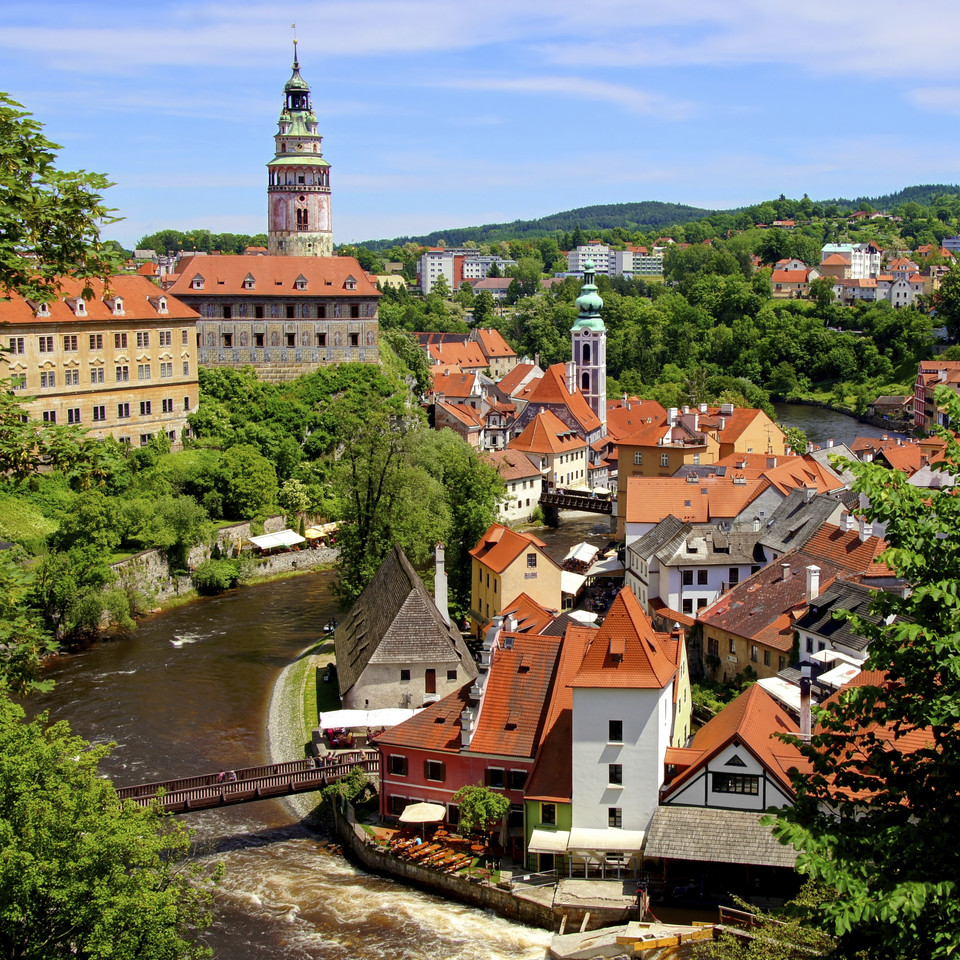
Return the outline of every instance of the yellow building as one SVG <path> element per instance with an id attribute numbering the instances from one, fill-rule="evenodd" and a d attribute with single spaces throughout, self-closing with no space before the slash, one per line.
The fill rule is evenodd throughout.
<path id="1" fill-rule="evenodd" d="M 198 405 L 196 313 L 174 297 L 162 292 L 144 276 L 114 276 L 106 289 L 101 281 L 89 281 L 93 296 L 83 299 L 84 281 L 63 278 L 58 297 L 50 303 L 33 302 L 13 294 L 0 301 L 0 342 L 5 349 L 1 356 L 14 394 L 30 417 L 44 422 L 82 426 L 96 439 L 111 436 L 125 443 L 144 445 L 156 434 L 165 433 L 175 445 L 189 432 L 186 418 Z"/>
<path id="2" fill-rule="evenodd" d="M 494 522 L 471 553 L 472 560 L 471 588 L 471 629 L 475 636 L 481 637 L 493 618 L 522 593 L 549 611 L 558 611 L 561 607 L 561 568 L 545 551 L 545 544 L 534 536 L 517 532 Z"/>

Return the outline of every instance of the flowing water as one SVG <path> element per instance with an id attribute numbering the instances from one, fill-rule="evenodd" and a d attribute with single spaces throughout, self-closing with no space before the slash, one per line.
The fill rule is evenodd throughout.
<path id="1" fill-rule="evenodd" d="M 854 417 L 826 408 L 800 404 L 774 403 L 776 421 L 790 427 L 797 427 L 804 431 L 808 440 L 819 445 L 825 445 L 829 440 L 850 445 L 858 437 L 901 437 L 905 435 L 870 424 L 861 422 Z"/>
<path id="2" fill-rule="evenodd" d="M 101 768 L 118 786 L 266 763 L 266 718 L 272 687 L 284 666 L 319 636 L 323 624 L 338 613 L 330 573 L 315 573 L 207 599 L 146 619 L 132 636 L 98 644 L 53 662 L 47 675 L 57 681 L 53 693 L 30 700 L 27 709 L 70 721 L 73 731 L 89 740 L 118 744 Z M 353 960 L 488 960 L 544 957 L 550 933 L 508 922 L 490 914 L 434 897 L 358 870 L 308 832 L 281 800 L 272 800 L 196 813 L 182 818 L 195 831 L 202 856 L 223 862 L 227 873 L 217 897 L 216 921 L 206 938 L 220 960 L 296 960 L 338 958 Z M 560 529 L 540 531 L 552 555 L 562 558 L 569 546 L 587 538 L 601 546 L 610 539 L 603 517 L 565 514 Z"/>

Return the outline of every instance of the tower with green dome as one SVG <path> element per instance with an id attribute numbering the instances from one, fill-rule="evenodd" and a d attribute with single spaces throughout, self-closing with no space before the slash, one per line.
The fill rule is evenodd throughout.
<path id="1" fill-rule="evenodd" d="M 576 303 L 579 317 L 571 329 L 573 360 L 576 366 L 576 384 L 591 408 L 604 425 L 605 432 L 607 417 L 606 386 L 606 329 L 601 316 L 603 302 L 594 283 L 594 263 L 589 259 L 584 265 L 584 283 Z"/>
<path id="2" fill-rule="evenodd" d="M 279 118 L 275 144 L 275 157 L 268 164 L 268 253 L 272 255 L 313 256 L 333 256 L 333 244 L 330 187 L 330 164 L 322 158 L 321 143 L 322 137 L 317 131 L 317 120 L 312 108 L 309 86 L 300 74 L 296 43 L 294 39 L 293 74 L 284 87 L 284 105 Z"/>

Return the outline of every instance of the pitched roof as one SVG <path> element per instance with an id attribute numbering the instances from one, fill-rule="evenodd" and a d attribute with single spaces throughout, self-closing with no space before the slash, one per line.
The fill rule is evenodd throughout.
<path id="1" fill-rule="evenodd" d="M 570 682 L 572 687 L 607 688 L 663 689 L 677 673 L 677 666 L 666 653 L 661 637 L 654 631 L 650 621 L 630 588 L 626 586 L 617 594 L 601 626 L 595 633 L 589 644 L 576 675 Z"/>
<path id="2" fill-rule="evenodd" d="M 459 366 L 463 370 L 476 370 L 485 368 L 488 364 L 477 342 L 466 342 L 451 342 L 431 343 L 428 347 L 429 354 L 434 363 Z"/>
<path id="3" fill-rule="evenodd" d="M 37 316 L 38 305 L 11 291 L 7 292 L 0 301 L 0 321 L 7 323 L 73 324 L 94 321 L 127 322 L 146 320 L 159 325 L 177 320 L 193 321 L 198 318 L 197 312 L 170 294 L 162 291 L 147 278 L 136 274 L 124 274 L 111 277 L 106 290 L 102 281 L 95 279 L 83 280 L 66 277 L 59 278 L 60 289 L 57 298 L 49 302 L 46 315 Z M 84 315 L 76 316 L 75 304 L 88 284 L 93 294 L 92 298 L 83 301 Z M 114 314 L 114 302 L 118 298 L 123 300 L 123 315 Z M 158 310 L 160 297 L 166 301 L 167 313 L 162 315 Z"/>
<path id="4" fill-rule="evenodd" d="M 181 260 L 178 266 L 179 277 L 171 289 L 174 294 L 193 297 L 223 296 L 256 298 L 271 297 L 381 297 L 381 293 L 364 272 L 355 258 L 345 256 L 323 257 L 273 256 L 224 255 L 220 256 L 195 256 Z M 192 283 L 197 274 L 205 279 L 204 290 L 193 290 Z M 252 289 L 244 284 L 249 276 L 255 280 Z M 307 281 L 302 290 L 296 283 L 301 277 Z"/>
<path id="5" fill-rule="evenodd" d="M 869 608 L 877 593 L 864 585 L 844 580 L 837 580 L 817 597 L 808 610 L 797 622 L 798 627 L 853 650 L 864 651 L 867 645 L 866 639 L 852 629 L 850 621 L 846 618 L 833 617 L 834 611 L 848 611 L 873 624 L 879 623 L 880 618 L 870 613 Z"/>
<path id="6" fill-rule="evenodd" d="M 477 409 L 466 404 L 452 403 L 438 400 L 436 404 L 437 408 L 447 413 L 465 427 L 469 429 L 477 429 L 483 427 L 485 418 Z"/>
<path id="7" fill-rule="evenodd" d="M 510 449 L 488 451 L 481 457 L 494 466 L 505 481 L 518 480 L 534 477 L 542 476 L 540 469 L 535 465 L 525 453 Z"/>
<path id="8" fill-rule="evenodd" d="M 536 373 L 539 369 L 536 364 L 528 363 L 519 363 L 498 382 L 498 388 L 507 395 L 511 396 L 520 389 L 521 382 L 527 377 Z M 542 376 L 542 370 L 539 375 Z"/>
<path id="9" fill-rule="evenodd" d="M 338 681 L 341 695 L 350 690 L 369 663 L 459 663 L 466 676 L 476 677 L 476 665 L 455 625 L 445 623 L 433 600 L 400 548 L 395 544 L 375 576 L 364 590 L 334 634 Z"/>
<path id="10" fill-rule="evenodd" d="M 675 778 L 664 791 L 664 802 L 682 785 L 690 780 L 701 767 L 729 745 L 738 744 L 745 746 L 780 785 L 792 795 L 793 789 L 789 773 L 792 768 L 805 769 L 806 763 L 797 747 L 784 743 L 774 736 L 779 733 L 799 734 L 799 726 L 774 699 L 758 684 L 752 684 L 699 730 L 693 738 L 691 749 L 699 751 L 699 758 Z"/>
<path id="11" fill-rule="evenodd" d="M 477 374 L 473 372 L 459 372 L 448 367 L 436 365 L 430 368 L 434 392 L 442 394 L 446 398 L 465 398 L 473 395 L 477 385 Z"/>
<path id="12" fill-rule="evenodd" d="M 819 494 L 810 497 L 807 490 L 797 489 L 789 492 L 784 500 L 778 505 L 762 531 L 758 543 L 776 553 L 781 553 L 804 546 L 808 541 L 838 509 L 839 502 L 833 495 Z"/>
<path id="13" fill-rule="evenodd" d="M 621 399 L 607 402 L 607 426 L 608 436 L 617 441 L 629 437 L 638 430 L 654 425 L 662 427 L 666 422 L 667 412 L 657 401 L 639 400 L 635 397 L 628 399 L 625 404 Z"/>
<path id="14" fill-rule="evenodd" d="M 823 491 L 838 489 L 844 486 L 842 478 L 830 468 L 807 456 L 777 456 L 762 454 L 733 453 L 717 461 L 716 467 L 725 466 L 749 478 L 767 477 L 775 488 L 785 495 L 791 490 L 810 487 Z"/>
<path id="15" fill-rule="evenodd" d="M 730 475 L 722 477 L 697 477 L 695 484 L 682 477 L 630 477 L 627 482 L 627 523 L 657 523 L 664 517 L 672 515 L 686 521 L 703 523 L 719 519 L 728 519 L 736 516 L 753 500 L 771 484 L 765 479 L 742 479 Z"/>
<path id="16" fill-rule="evenodd" d="M 543 376 L 529 384 L 519 396 L 534 405 L 566 405 L 585 433 L 589 433 L 599 428 L 601 423 L 598 417 L 591 408 L 581 392 L 577 390 L 571 394 L 566 388 L 566 369 L 563 362 L 549 366 Z"/>
<path id="17" fill-rule="evenodd" d="M 483 353 L 487 358 L 504 357 L 508 358 L 516 356 L 515 352 L 509 345 L 498 330 L 477 328 L 475 332 Z"/>
<path id="18" fill-rule="evenodd" d="M 536 549 L 552 563 L 557 564 L 544 551 L 547 544 L 532 535 L 515 531 L 495 522 L 490 526 L 476 546 L 470 551 L 470 555 L 495 572 L 501 573 L 519 557 L 532 549 Z"/>
<path id="19" fill-rule="evenodd" d="M 501 615 L 505 618 L 511 615 L 516 623 L 511 632 L 516 633 L 531 633 L 535 634 L 544 632 L 556 619 L 555 612 L 549 611 L 523 592 L 502 608 Z"/>
<path id="20" fill-rule="evenodd" d="M 541 411 L 529 422 L 520 435 L 509 442 L 508 449 L 538 454 L 551 455 L 586 448 L 587 444 L 579 435 L 548 409 Z"/>

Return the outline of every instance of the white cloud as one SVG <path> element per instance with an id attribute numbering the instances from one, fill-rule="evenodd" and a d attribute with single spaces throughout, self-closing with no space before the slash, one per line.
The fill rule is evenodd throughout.
<path id="1" fill-rule="evenodd" d="M 915 89 L 907 93 L 907 100 L 925 111 L 953 116 L 960 115 L 960 87 L 929 87 Z"/>

